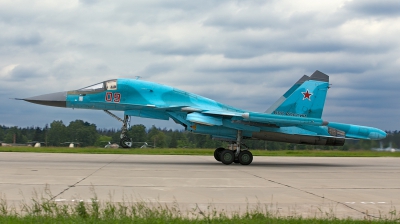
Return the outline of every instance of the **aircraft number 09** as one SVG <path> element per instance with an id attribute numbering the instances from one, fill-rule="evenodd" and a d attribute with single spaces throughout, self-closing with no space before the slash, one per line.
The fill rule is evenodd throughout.
<path id="1" fill-rule="evenodd" d="M 112 102 L 119 103 L 121 99 L 121 94 L 119 93 L 106 92 L 105 99 L 105 101 L 110 102 Z"/>

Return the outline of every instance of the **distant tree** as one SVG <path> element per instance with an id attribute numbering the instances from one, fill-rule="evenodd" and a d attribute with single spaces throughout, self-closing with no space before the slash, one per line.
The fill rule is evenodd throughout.
<path id="1" fill-rule="evenodd" d="M 33 136 L 31 140 L 34 141 L 44 142 L 45 140 L 45 131 L 42 129 L 38 127 L 36 127 L 33 132 Z"/>
<path id="2" fill-rule="evenodd" d="M 80 120 L 76 120 L 65 126 L 62 121 L 53 121 L 50 126 L 46 125 L 45 128 L 35 127 L 28 127 L 24 128 L 0 126 L 0 141 L 11 143 L 13 142 L 15 133 L 17 143 L 25 143 L 29 141 L 38 141 L 45 142 L 47 138 L 48 145 L 58 146 L 61 143 L 68 141 L 81 142 L 83 147 L 92 145 L 101 146 L 107 142 L 98 143 L 101 141 L 105 141 L 109 140 L 113 143 L 119 143 L 121 130 L 112 129 L 96 129 L 96 125 Z M 194 133 L 168 129 L 162 129 L 152 126 L 146 133 L 146 126 L 139 124 L 133 126 L 128 131 L 128 136 L 135 142 L 142 142 L 146 141 L 150 144 L 156 144 L 157 147 L 177 147 L 181 148 L 185 147 L 192 148 L 209 148 L 228 147 L 228 143 L 214 140 L 208 135 L 194 134 Z M 284 150 L 292 149 L 303 150 L 311 149 L 330 150 L 355 150 L 359 149 L 366 150 L 379 147 L 381 142 L 384 147 L 388 147 L 391 143 L 393 148 L 399 148 L 400 144 L 400 132 L 396 130 L 394 131 L 387 131 L 387 138 L 380 141 L 358 140 L 346 140 L 345 146 L 321 146 L 294 144 L 270 141 L 258 140 L 244 140 L 243 142 L 251 149 Z"/>
<path id="3" fill-rule="evenodd" d="M 87 122 L 85 122 L 81 120 L 77 120 L 75 121 L 71 121 L 67 128 L 68 137 L 68 141 L 73 142 L 79 142 L 83 147 L 86 146 L 93 146 L 98 137 L 98 135 L 95 124 L 91 124 Z"/>
<path id="4" fill-rule="evenodd" d="M 158 129 L 153 125 L 150 129 L 147 137 L 149 142 L 155 146 L 155 147 L 162 148 L 166 147 L 165 141 L 166 137 L 166 136 L 163 132 Z"/>
<path id="5" fill-rule="evenodd" d="M 151 141 L 154 145 L 154 147 L 163 148 L 167 147 L 166 146 L 166 135 L 162 132 L 160 131 L 158 134 L 154 135 L 150 138 Z"/>
<path id="6" fill-rule="evenodd" d="M 203 148 L 209 148 L 211 149 L 216 148 L 216 144 L 219 142 L 217 141 L 212 140 L 211 136 L 209 135 L 205 135 L 205 141 L 203 145 Z"/>
<path id="7" fill-rule="evenodd" d="M 133 142 L 145 142 L 147 140 L 147 136 L 146 127 L 144 125 L 140 124 L 139 124 L 137 125 L 132 126 L 128 132 L 128 137 L 129 135 L 130 139 L 131 137 Z"/>
<path id="8" fill-rule="evenodd" d="M 27 137 L 23 135 L 22 134 L 21 129 L 20 129 L 16 126 L 14 127 L 10 127 L 12 128 L 8 129 L 7 133 L 4 138 L 4 142 L 11 143 L 15 142 L 14 141 L 14 136 L 15 134 L 16 143 L 27 143 Z"/>
<path id="9" fill-rule="evenodd" d="M 3 127 L 4 126 L 0 126 L 0 141 L 4 141 L 3 140 L 5 136 L 5 131 Z"/>
<path id="10" fill-rule="evenodd" d="M 109 129 L 104 128 L 102 129 L 97 129 L 97 132 L 101 135 L 110 136 L 110 137 L 116 133 L 117 131 L 117 130 L 113 128 Z"/>
<path id="11" fill-rule="evenodd" d="M 178 138 L 177 136 L 177 147 L 180 148 L 194 148 L 194 145 L 191 141 L 190 143 L 187 137 L 187 133 L 183 132 L 179 132 L 178 130 L 177 134 Z"/>
<path id="12" fill-rule="evenodd" d="M 174 132 L 171 134 L 171 138 L 169 144 L 169 146 L 167 147 L 172 148 L 176 148 L 178 147 L 178 143 L 177 134 L 178 133 Z"/>
<path id="13" fill-rule="evenodd" d="M 68 135 L 66 126 L 65 126 L 61 120 L 59 121 L 53 121 L 50 125 L 50 129 L 48 130 L 47 137 L 48 145 L 54 146 L 58 146 L 62 143 L 66 142 L 68 137 L 66 136 Z"/>
<path id="14" fill-rule="evenodd" d="M 118 131 L 114 133 L 111 135 L 111 143 L 115 143 L 120 144 L 120 139 L 121 131 Z"/>
<path id="15" fill-rule="evenodd" d="M 103 147 L 108 144 L 109 141 L 111 144 L 112 138 L 113 137 L 104 135 L 99 135 L 94 144 L 94 146 L 101 147 Z"/>

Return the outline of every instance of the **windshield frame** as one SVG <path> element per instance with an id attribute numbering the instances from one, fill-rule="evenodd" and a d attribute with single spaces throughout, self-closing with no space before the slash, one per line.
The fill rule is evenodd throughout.
<path id="1" fill-rule="evenodd" d="M 77 91 L 86 92 L 99 92 L 104 91 L 106 90 L 104 86 L 105 86 L 105 82 L 99 82 L 101 83 L 97 83 L 83 88 L 77 90 Z"/>
<path id="2" fill-rule="evenodd" d="M 109 80 L 101 82 L 84 87 L 73 91 L 69 91 L 68 94 L 91 94 L 103 92 L 108 91 L 114 91 L 118 89 L 118 84 L 117 79 L 113 79 Z"/>

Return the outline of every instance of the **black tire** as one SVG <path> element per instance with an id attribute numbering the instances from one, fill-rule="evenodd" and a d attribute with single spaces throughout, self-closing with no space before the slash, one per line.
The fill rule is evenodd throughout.
<path id="1" fill-rule="evenodd" d="M 222 151 L 220 158 L 222 163 L 226 165 L 230 165 L 235 159 L 235 155 L 233 151 L 225 149 L 226 150 Z"/>
<path id="2" fill-rule="evenodd" d="M 248 165 L 252 163 L 253 159 L 253 156 L 251 152 L 246 150 L 247 151 L 244 151 L 240 152 L 238 157 L 240 164 L 244 165 Z"/>
<path id="3" fill-rule="evenodd" d="M 123 137 L 120 141 L 120 144 L 122 148 L 130 148 L 130 145 L 126 144 L 132 141 L 131 140 L 131 139 L 127 137 Z"/>
<path id="4" fill-rule="evenodd" d="M 214 152 L 214 157 L 217 161 L 221 161 L 221 159 L 220 159 L 222 151 L 226 150 L 223 148 L 217 148 Z"/>

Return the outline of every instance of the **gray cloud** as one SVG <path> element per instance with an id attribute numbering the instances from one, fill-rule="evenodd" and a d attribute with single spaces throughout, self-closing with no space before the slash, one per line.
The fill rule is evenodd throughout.
<path id="1" fill-rule="evenodd" d="M 346 4 L 346 9 L 350 10 L 349 11 L 362 14 L 366 16 L 373 16 L 396 17 L 400 16 L 400 2 L 395 0 L 354 0 Z"/>
<path id="2" fill-rule="evenodd" d="M 31 66 L 22 66 L 18 65 L 10 72 L 10 76 L 5 79 L 8 81 L 19 82 L 24 81 L 30 79 L 34 79 L 38 78 L 43 77 L 43 74 L 41 74 L 38 68 Z"/>
<path id="3" fill-rule="evenodd" d="M 119 123 L 97 111 L 71 110 L 38 106 L 18 101 L 11 101 L 7 97 L 27 97 L 56 91 L 76 89 L 109 79 L 122 77 L 129 78 L 140 76 L 145 80 L 166 84 L 202 95 L 234 106 L 256 111 L 263 111 L 278 98 L 303 74 L 311 75 L 317 69 L 330 75 L 333 86 L 328 95 L 324 117 L 329 120 L 376 126 L 383 129 L 399 129 L 400 124 L 397 94 L 400 81 L 398 72 L 400 68 L 398 52 L 400 47 L 400 26 L 398 22 L 399 9 L 397 1 L 348 1 L 336 0 L 327 2 L 278 0 L 264 1 L 218 1 L 208 0 L 200 2 L 183 0 L 163 1 L 155 0 L 121 1 L 117 2 L 88 0 L 60 2 L 36 2 L 24 0 L 0 3 L 0 29 L 8 32 L 0 32 L 0 78 L 5 86 L 0 90 L 0 94 L 6 98 L 0 98 L 1 105 L 9 105 L 13 110 L 0 108 L 0 124 L 25 125 L 43 125 L 54 120 L 88 119 L 102 127 L 119 127 Z M 157 120 L 136 120 L 156 124 Z M 169 127 L 173 123 L 158 123 Z"/>
<path id="4" fill-rule="evenodd" d="M 18 36 L 15 40 L 15 44 L 22 46 L 36 45 L 40 44 L 43 40 L 43 38 L 37 33 L 33 33 L 25 36 L 19 37 Z"/>
<path id="5" fill-rule="evenodd" d="M 200 55 L 205 53 L 206 51 L 205 46 L 201 46 L 200 44 L 189 44 L 187 45 L 179 43 L 175 43 L 170 41 L 160 42 L 145 44 L 139 46 L 138 49 L 142 51 L 148 51 L 155 54 L 166 55 L 176 55 L 185 56 Z"/>
<path id="6" fill-rule="evenodd" d="M 149 76 L 160 74 L 167 73 L 172 70 L 173 70 L 173 65 L 165 63 L 154 63 L 145 67 L 142 72 L 139 73 Z"/>

